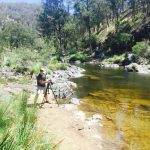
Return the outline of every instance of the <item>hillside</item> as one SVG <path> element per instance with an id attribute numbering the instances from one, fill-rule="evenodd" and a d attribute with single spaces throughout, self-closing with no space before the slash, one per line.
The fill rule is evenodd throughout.
<path id="1" fill-rule="evenodd" d="M 2 27 L 2 26 L 5 22 L 12 21 L 18 23 L 22 23 L 20 24 L 25 25 L 36 28 L 35 27 L 37 23 L 37 17 L 40 11 L 41 6 L 37 4 L 18 3 L 0 3 L 0 11 L 1 9 L 0 16 L 0 27 Z"/>

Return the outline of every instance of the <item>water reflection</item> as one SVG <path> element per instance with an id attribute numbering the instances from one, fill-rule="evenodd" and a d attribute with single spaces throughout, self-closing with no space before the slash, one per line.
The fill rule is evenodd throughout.
<path id="1" fill-rule="evenodd" d="M 77 90 L 77 95 L 83 102 L 79 108 L 89 113 L 100 112 L 104 117 L 103 123 L 104 125 L 103 131 L 105 140 L 114 144 L 118 145 L 119 149 L 147 150 L 150 149 L 149 143 L 150 135 L 150 123 L 149 125 L 150 117 L 150 85 L 149 87 L 150 79 L 150 75 L 146 75 L 131 73 L 127 73 L 120 69 L 116 70 L 110 69 L 102 70 L 97 66 L 87 65 L 89 66 L 84 66 L 86 69 L 85 76 L 77 79 L 73 79 L 79 86 Z"/>

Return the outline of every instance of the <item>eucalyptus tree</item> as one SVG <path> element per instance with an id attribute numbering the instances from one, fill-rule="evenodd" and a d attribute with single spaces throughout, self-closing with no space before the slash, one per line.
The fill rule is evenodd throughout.
<path id="1" fill-rule="evenodd" d="M 62 50 L 64 47 L 64 34 L 63 29 L 68 19 L 69 14 L 68 13 L 65 8 L 63 1 L 64 0 L 46 0 L 43 4 L 43 8 L 42 12 L 39 17 L 39 22 L 38 27 L 39 30 L 42 34 L 42 36 L 47 38 L 51 40 L 54 40 L 55 46 L 57 49 Z"/>

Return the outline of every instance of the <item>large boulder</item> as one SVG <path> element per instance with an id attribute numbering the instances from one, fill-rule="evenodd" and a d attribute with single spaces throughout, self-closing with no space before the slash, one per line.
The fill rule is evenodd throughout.
<path id="1" fill-rule="evenodd" d="M 134 62 L 134 54 L 132 53 L 127 53 L 124 61 L 123 60 L 123 65 L 128 65 Z"/>
<path id="2" fill-rule="evenodd" d="M 54 84 L 51 86 L 56 97 L 60 99 L 67 99 L 71 98 L 71 97 L 73 94 L 73 89 L 77 87 L 78 86 L 74 83 L 69 81 L 69 78 L 72 78 L 81 76 L 81 75 L 84 70 L 84 69 L 78 67 L 73 65 L 71 65 L 67 67 L 67 70 L 58 70 L 51 73 L 51 77 L 52 77 L 51 79 Z"/>
<path id="3" fill-rule="evenodd" d="M 125 65 L 125 70 L 128 72 L 138 72 L 138 64 L 134 63 L 133 63 L 131 64 L 130 64 L 126 66 Z"/>
<path id="4" fill-rule="evenodd" d="M 125 66 L 125 70 L 128 72 L 136 72 L 140 73 L 149 74 L 150 72 L 150 66 L 148 65 L 139 65 L 136 63 L 132 63 L 132 64 Z"/>

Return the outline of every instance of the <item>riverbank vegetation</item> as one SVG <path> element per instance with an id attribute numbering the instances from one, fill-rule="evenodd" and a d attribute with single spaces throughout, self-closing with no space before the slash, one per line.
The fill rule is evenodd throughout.
<path id="1" fill-rule="evenodd" d="M 5 75 L 11 76 L 12 72 L 14 73 L 12 80 L 21 84 L 26 84 L 32 81 L 28 75 L 37 74 L 42 66 L 50 70 L 66 70 L 69 63 L 81 63 L 95 59 L 112 64 L 127 65 L 131 63 L 148 64 L 150 63 L 150 1 L 146 0 L 62 0 L 46 0 L 39 4 L 13 3 L 0 3 L 0 69 L 6 68 L 0 75 L 4 73 L 3 79 L 0 76 L 0 81 L 2 85 L 7 83 L 10 79 L 5 77 Z M 53 149 L 54 146 L 51 140 L 48 140 L 47 135 L 37 129 L 36 124 L 37 119 L 36 116 L 37 112 L 35 107 L 27 105 L 28 93 L 25 92 L 4 103 L 1 103 L 0 110 L 0 149 Z M 142 115 L 141 120 L 135 119 L 132 115 L 128 120 L 135 120 L 138 126 L 131 128 L 131 130 L 136 132 L 145 126 L 149 120 L 144 120 Z M 98 111 L 104 114 L 108 112 L 103 112 L 105 106 L 102 104 Z M 141 130 L 143 140 L 145 135 L 148 137 L 147 132 L 149 128 L 146 128 L 146 132 Z M 115 76 L 114 81 L 120 82 L 121 77 Z M 96 108 L 92 106 L 92 109 L 96 110 L 99 102 L 96 100 Z M 126 140 L 128 144 L 126 149 L 131 146 L 130 141 Z M 132 69 L 137 71 L 136 64 L 134 64 Z M 105 95 L 112 101 L 112 97 L 109 98 L 109 91 Z M 99 79 L 99 77 L 93 76 L 93 80 Z M 105 119 L 111 120 L 111 113 L 109 117 Z M 115 109 L 119 109 L 116 106 L 119 106 L 115 104 Z M 14 76 L 18 75 L 16 81 Z M 144 105 L 140 107 L 147 109 Z M 123 128 L 126 133 L 128 129 Z M 129 134 L 129 136 L 133 136 L 135 134 Z M 116 94 L 114 90 L 112 95 Z M 102 81 L 98 86 L 102 85 Z M 125 93 L 123 97 L 129 93 Z M 112 112 L 106 108 L 105 110 Z M 129 115 L 131 113 L 129 109 Z M 67 75 L 70 76 L 69 72 Z M 105 92 L 103 91 L 101 95 Z"/>
<path id="2" fill-rule="evenodd" d="M 49 138 L 47 134 L 43 132 L 38 130 L 36 125 L 37 119 L 37 115 L 36 113 L 37 111 L 35 107 L 29 107 L 27 103 L 27 101 L 29 97 L 29 93 L 27 92 L 22 92 L 24 93 L 14 96 L 15 97 L 11 100 L 7 101 L 1 103 L 0 110 L 0 149 L 4 149 L 2 150 L 8 149 L 13 150 L 13 149 L 17 150 L 24 149 L 40 149 L 38 150 L 46 149 L 50 149 L 48 150 L 54 149 L 54 144 L 52 144 L 52 140 Z"/>
<path id="3" fill-rule="evenodd" d="M 141 1 L 131 0 L 127 1 L 121 0 L 88 0 L 84 1 L 80 0 L 76 0 L 72 2 L 68 0 L 66 1 L 48 0 L 40 4 L 35 5 L 31 4 L 21 4 L 1 3 L 0 6 L 2 11 L 0 19 L 0 56 L 1 66 L 11 66 L 21 73 L 28 71 L 36 71 L 40 66 L 47 65 L 52 66 L 51 60 L 56 59 L 56 62 L 73 62 L 77 60 L 84 62 L 97 58 L 101 60 L 112 58 L 108 62 L 122 64 L 124 65 L 133 62 L 147 64 L 149 63 L 150 47 L 150 26 L 149 28 L 150 20 L 150 4 L 147 0 Z M 60 68 L 65 68 L 63 63 L 62 65 L 55 63 L 52 68 Z M 131 60 L 127 60 L 129 54 L 132 54 Z M 124 59 L 121 57 L 124 56 Z"/>

